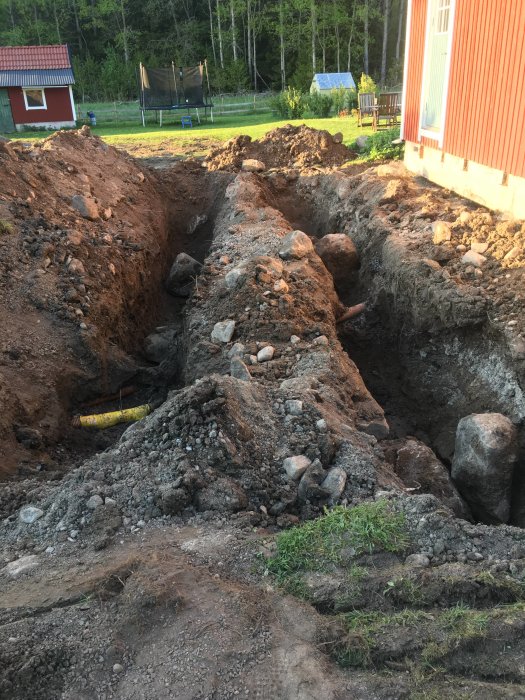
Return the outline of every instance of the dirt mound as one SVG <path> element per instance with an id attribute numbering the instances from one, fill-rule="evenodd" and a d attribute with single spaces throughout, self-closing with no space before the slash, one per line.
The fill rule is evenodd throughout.
<path id="1" fill-rule="evenodd" d="M 324 130 L 316 130 L 303 125 L 299 126 L 287 125 L 268 132 L 262 139 L 253 142 L 249 136 L 242 135 L 235 137 L 222 146 L 213 150 L 205 161 L 208 170 L 218 170 L 239 171 L 244 159 L 256 159 L 262 161 L 267 168 L 296 168 L 301 170 L 315 166 L 327 168 L 340 166 L 355 156 L 341 141 L 340 134 L 335 136 Z"/>

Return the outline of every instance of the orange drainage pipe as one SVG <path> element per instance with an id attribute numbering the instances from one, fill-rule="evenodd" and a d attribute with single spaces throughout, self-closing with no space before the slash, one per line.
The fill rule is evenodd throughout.
<path id="1" fill-rule="evenodd" d="M 72 421 L 72 426 L 78 428 L 83 427 L 87 428 L 104 429 L 111 427 L 120 423 L 137 421 L 145 417 L 151 413 L 152 409 L 149 403 L 137 407 L 116 411 L 101 414 L 97 414 L 85 416 L 75 416 Z"/>

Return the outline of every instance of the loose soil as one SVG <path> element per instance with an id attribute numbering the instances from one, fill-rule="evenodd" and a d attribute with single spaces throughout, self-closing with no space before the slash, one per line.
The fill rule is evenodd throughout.
<path id="1" fill-rule="evenodd" d="M 239 136 L 201 161 L 140 163 L 83 130 L 55 135 L 33 147 L 0 143 L 4 179 L 0 184 L 0 397 L 0 465 L 7 480 L 0 487 L 1 537 L 0 696 L 14 698 L 334 698 L 525 697 L 523 670 L 525 531 L 507 524 L 497 527 L 469 522 L 468 494 L 458 495 L 447 473 L 457 421 L 469 412 L 502 411 L 521 429 L 524 407 L 522 392 L 525 351 L 521 288 L 525 227 L 412 177 L 399 164 L 339 169 L 353 155 L 326 132 L 285 126 L 256 143 Z M 346 549 L 329 570 L 305 569 L 286 595 L 266 569 L 279 531 L 317 516 L 336 503 L 350 506 L 379 499 L 406 519 L 407 541 L 404 551 L 359 553 Z M 299 227 L 315 241 L 327 233 L 348 232 L 359 251 L 360 265 L 338 289 L 314 249 L 294 258 L 281 255 L 285 235 Z M 146 403 L 158 406 L 146 420 L 94 434 L 71 428 L 72 415 Z M 436 462 L 440 480 L 415 487 L 396 474 L 397 454 L 416 445 Z M 185 252 L 204 264 L 188 300 L 167 295 L 163 283 L 177 253 Z M 308 478 L 294 483 L 283 470 L 283 459 L 296 455 L 309 458 Z M 148 360 L 144 345 L 149 333 L 172 332 L 159 361 Z M 466 266 L 460 258 L 471 243 L 488 243 L 481 269 Z M 511 524 L 525 526 L 525 489 L 517 478 Z M 430 224 L 447 221 L 452 241 L 434 246 Z M 320 486 L 334 469 L 345 478 L 336 497 Z M 262 174 L 239 172 L 244 158 L 257 158 L 266 164 Z M 366 300 L 364 314 L 338 324 L 348 306 Z M 236 321 L 230 342 L 219 341 L 215 324 Z M 77 195 L 86 197 L 96 215 L 83 216 L 73 205 Z M 28 504 L 40 510 L 33 524 L 20 520 L 20 510 Z M 122 399 L 104 398 L 131 384 L 136 391 Z M 268 362 L 253 359 L 268 345 L 274 350 Z M 235 375 L 233 357 L 246 363 L 242 379 Z M 95 408 L 82 405 L 103 398 Z"/>

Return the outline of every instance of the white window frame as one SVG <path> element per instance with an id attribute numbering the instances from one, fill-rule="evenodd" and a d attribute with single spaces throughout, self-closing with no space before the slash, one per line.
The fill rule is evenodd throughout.
<path id="1" fill-rule="evenodd" d="M 439 131 L 426 129 L 423 126 L 423 119 L 425 92 L 425 83 L 428 70 L 430 42 L 429 40 L 431 21 L 432 0 L 427 0 L 427 11 L 425 37 L 424 58 L 421 86 L 419 126 L 419 141 L 424 137 L 437 141 L 439 148 L 443 148 L 447 111 L 451 66 L 451 57 L 455 24 L 455 13 L 457 0 L 450 0 L 448 41 L 446 62 L 445 69 L 445 77 L 443 91 L 441 127 Z"/>
<path id="2" fill-rule="evenodd" d="M 45 91 L 44 87 L 33 86 L 35 87 L 30 87 L 22 88 L 25 106 L 26 111 L 37 110 L 42 111 L 47 110 L 47 103 Z M 28 105 L 26 91 L 30 91 L 40 90 L 42 94 L 43 102 L 43 106 L 32 106 Z"/>

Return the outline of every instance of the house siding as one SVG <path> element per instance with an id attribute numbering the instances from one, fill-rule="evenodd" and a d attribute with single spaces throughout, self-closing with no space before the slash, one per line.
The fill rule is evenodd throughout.
<path id="1" fill-rule="evenodd" d="M 525 177 L 525 41 L 525 3 L 514 0 L 457 0 L 451 59 L 451 67 L 443 146 L 443 152 L 516 176 Z M 427 9 L 427 0 L 413 0 L 405 111 L 404 138 L 411 142 L 420 142 L 427 148 L 439 148 L 436 140 L 419 138 L 420 105 Z"/>
<path id="2" fill-rule="evenodd" d="M 8 89 L 14 123 L 18 124 L 59 123 L 73 121 L 73 116 L 69 91 L 69 87 L 46 88 L 45 93 L 47 109 L 30 110 L 26 110 L 24 100 L 22 88 L 18 87 L 12 87 Z"/>

